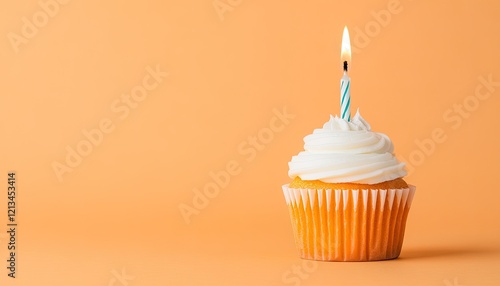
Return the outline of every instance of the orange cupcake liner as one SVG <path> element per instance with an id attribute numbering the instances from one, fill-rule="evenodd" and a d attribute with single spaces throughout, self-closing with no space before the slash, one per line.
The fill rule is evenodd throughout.
<path id="1" fill-rule="evenodd" d="M 409 211 L 416 187 L 411 185 L 407 188 L 401 189 L 340 190 L 324 189 L 299 189 L 289 188 L 288 184 L 283 186 L 283 190 L 291 218 L 295 241 L 300 257 L 304 259 L 327 261 L 369 261 L 393 259 L 398 257 L 402 247 L 406 222 Z"/>

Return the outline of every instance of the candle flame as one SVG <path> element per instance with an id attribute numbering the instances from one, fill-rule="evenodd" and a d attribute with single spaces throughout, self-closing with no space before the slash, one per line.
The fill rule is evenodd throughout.
<path id="1" fill-rule="evenodd" d="M 342 40 L 341 53 L 341 64 L 343 65 L 345 60 L 346 61 L 347 61 L 350 70 L 351 60 L 351 47 L 349 33 L 347 27 L 348 26 L 345 26 L 343 32 Z"/>

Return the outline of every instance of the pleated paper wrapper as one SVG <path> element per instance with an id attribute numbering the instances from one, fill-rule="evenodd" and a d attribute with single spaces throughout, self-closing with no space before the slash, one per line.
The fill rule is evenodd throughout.
<path id="1" fill-rule="evenodd" d="M 416 187 L 411 185 L 407 188 L 401 189 L 340 190 L 324 189 L 294 189 L 284 185 L 283 190 L 290 214 L 295 241 L 300 257 L 304 259 L 327 261 L 369 261 L 393 259 L 398 257 L 402 247 L 406 222 L 409 211 Z"/>

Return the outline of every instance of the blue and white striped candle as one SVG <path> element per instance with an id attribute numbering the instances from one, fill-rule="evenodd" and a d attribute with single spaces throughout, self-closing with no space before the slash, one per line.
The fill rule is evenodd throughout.
<path id="1" fill-rule="evenodd" d="M 343 32 L 341 54 L 341 61 L 343 65 L 343 71 L 344 73 L 341 79 L 341 85 L 340 100 L 341 110 L 340 114 L 342 119 L 350 121 L 350 91 L 351 87 L 350 82 L 350 78 L 348 75 L 348 67 L 351 61 L 351 48 L 349 34 L 346 26 Z"/>
<path id="2" fill-rule="evenodd" d="M 341 118 L 345 120 L 350 121 L 350 78 L 347 74 L 347 71 L 345 71 L 343 76 L 341 79 Z"/>

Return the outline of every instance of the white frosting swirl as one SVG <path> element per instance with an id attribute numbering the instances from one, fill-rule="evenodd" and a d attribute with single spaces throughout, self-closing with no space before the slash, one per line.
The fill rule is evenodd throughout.
<path id="1" fill-rule="evenodd" d="M 329 183 L 345 183 L 376 184 L 402 177 L 407 174 L 404 168 L 405 164 L 398 161 L 393 154 L 393 145 L 390 139 L 384 134 L 370 131 L 370 126 L 360 115 L 358 110 L 350 122 L 340 118 L 331 116 L 329 121 L 324 124 L 323 128 L 314 130 L 313 134 L 304 137 L 304 151 L 293 157 L 289 164 L 289 175 L 292 179 L 298 176 L 303 180 L 318 180 Z"/>

